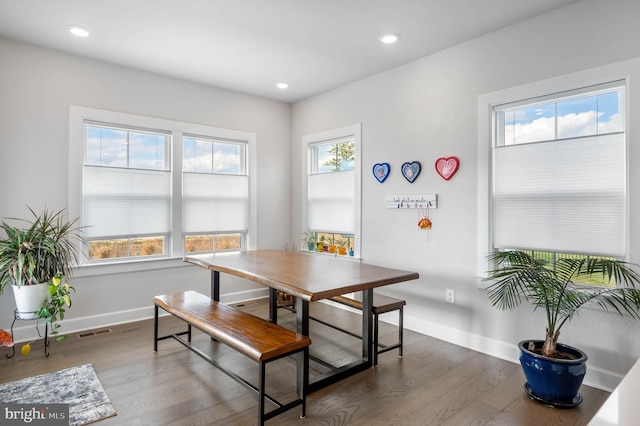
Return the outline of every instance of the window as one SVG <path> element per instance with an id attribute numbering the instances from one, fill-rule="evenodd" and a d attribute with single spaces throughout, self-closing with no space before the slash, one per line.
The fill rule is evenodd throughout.
<path id="1" fill-rule="evenodd" d="M 360 124 L 303 137 L 303 160 L 306 165 L 303 169 L 303 189 L 306 193 L 303 197 L 303 213 L 302 224 L 309 232 L 314 234 L 318 241 L 325 240 L 336 245 L 348 245 L 347 251 L 359 257 L 360 248 Z"/>
<path id="2" fill-rule="evenodd" d="M 171 223 L 171 175 L 169 161 L 170 135 L 159 131 L 132 129 L 114 125 L 108 125 L 84 121 L 85 159 L 83 170 L 82 219 L 84 234 L 88 242 L 89 260 L 161 255 L 166 255 Z"/>
<path id="3" fill-rule="evenodd" d="M 248 217 L 249 181 L 247 173 L 247 144 L 243 142 L 215 140 L 194 136 L 183 137 L 183 218 L 185 238 L 185 252 L 240 250 L 243 246 L 242 241 L 248 230 Z"/>
<path id="4" fill-rule="evenodd" d="M 621 79 L 568 91 L 550 90 L 547 95 L 540 91 L 549 81 L 481 96 L 479 100 L 480 110 L 489 107 L 491 127 L 479 125 L 479 170 L 487 168 L 480 161 L 487 161 L 489 178 L 486 188 L 490 188 L 487 207 L 489 227 L 486 239 L 479 231 L 479 248 L 485 258 L 488 251 L 510 249 L 528 250 L 541 259 L 551 259 L 555 256 L 592 256 L 624 259 L 626 254 L 626 130 L 625 119 L 625 80 Z M 489 130 L 492 136 L 490 156 L 483 157 L 482 134 Z M 529 95 L 520 99 L 508 99 L 516 93 Z M 557 87 L 567 83 L 559 79 L 549 86 Z M 482 195 L 483 178 L 479 174 L 479 190 Z M 612 283 L 597 282 L 585 284 L 608 285 Z"/>
<path id="5" fill-rule="evenodd" d="M 625 142 L 623 101 L 624 85 L 617 83 L 556 95 L 551 99 L 536 100 L 494 107 L 495 132 L 493 174 L 493 246 L 497 249 L 514 248 L 625 257 Z"/>
<path id="6" fill-rule="evenodd" d="M 83 261 L 87 264 L 131 260 L 174 258 L 190 253 L 245 249 L 251 248 L 255 229 L 254 173 L 255 163 L 250 157 L 255 141 L 255 134 L 79 107 L 70 107 L 71 139 L 70 215 L 80 218 L 87 244 Z"/>

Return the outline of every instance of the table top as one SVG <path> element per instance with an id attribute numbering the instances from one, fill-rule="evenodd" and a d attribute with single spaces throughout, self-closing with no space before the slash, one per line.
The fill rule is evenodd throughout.
<path id="1" fill-rule="evenodd" d="M 215 271 L 231 274 L 260 283 L 295 296 L 307 301 L 314 301 L 354 292 L 419 278 L 419 273 L 376 266 L 320 254 L 309 254 L 280 250 L 255 250 L 250 251 L 221 253 L 184 257 L 184 261 Z"/>

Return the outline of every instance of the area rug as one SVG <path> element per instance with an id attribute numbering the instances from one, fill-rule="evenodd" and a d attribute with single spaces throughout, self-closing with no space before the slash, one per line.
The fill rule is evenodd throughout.
<path id="1" fill-rule="evenodd" d="M 108 417 L 115 416 L 116 412 L 104 390 L 91 364 L 83 365 L 7 383 L 0 384 L 0 402 L 4 403 L 27 404 L 69 404 L 69 426 L 75 426 L 85 425 Z"/>

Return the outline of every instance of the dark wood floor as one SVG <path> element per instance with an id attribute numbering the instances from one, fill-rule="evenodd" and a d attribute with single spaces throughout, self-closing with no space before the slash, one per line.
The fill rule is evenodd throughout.
<path id="1" fill-rule="evenodd" d="M 378 366 L 308 396 L 307 418 L 299 420 L 299 410 L 295 409 L 267 422 L 274 425 L 585 425 L 608 396 L 606 392 L 584 386 L 580 389 L 585 401 L 575 409 L 553 409 L 530 400 L 523 391 L 524 378 L 519 365 L 494 358 L 410 331 L 405 331 L 405 354 L 399 359 L 395 351 L 382 354 Z M 43 357 L 41 342 L 34 344 L 32 354 L 26 358 L 18 354 L 12 359 L 4 359 L 7 348 L 0 348 L 0 383 L 87 363 L 92 364 L 118 414 L 96 424 L 101 426 L 122 425 L 250 425 L 256 423 L 257 405 L 254 394 L 225 375 L 173 340 L 161 341 L 157 354 L 152 351 L 153 326 L 151 320 L 111 327 L 111 332 L 81 338 L 76 334 L 61 342 L 52 342 L 50 358 Z M 313 352 L 335 363 L 348 362 L 359 350 L 359 341 L 312 322 Z M 277 361 L 268 367 L 269 392 L 285 400 L 295 388 L 295 362 L 289 358 Z M 256 364 L 199 334 L 195 339 L 203 350 L 217 354 L 222 362 L 247 378 L 255 377 Z M 361 323 L 358 315 L 321 304 L 312 304 L 312 315 L 331 320 L 356 331 Z M 243 309 L 265 317 L 267 312 L 266 301 L 246 303 Z M 395 336 L 395 327 L 382 323 L 381 340 L 391 341 Z M 293 325 L 293 314 L 280 309 L 280 324 Z M 163 332 L 180 325 L 172 318 L 161 318 Z"/>

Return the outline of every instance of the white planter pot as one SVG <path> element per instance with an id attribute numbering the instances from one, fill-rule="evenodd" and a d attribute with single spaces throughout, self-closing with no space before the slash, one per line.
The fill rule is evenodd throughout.
<path id="1" fill-rule="evenodd" d="M 24 319 L 37 319 L 36 312 L 42 305 L 45 300 L 49 297 L 48 288 L 48 283 L 34 285 L 12 286 L 19 318 Z"/>

